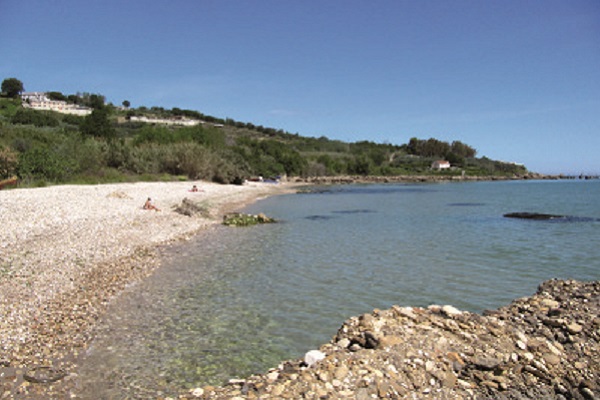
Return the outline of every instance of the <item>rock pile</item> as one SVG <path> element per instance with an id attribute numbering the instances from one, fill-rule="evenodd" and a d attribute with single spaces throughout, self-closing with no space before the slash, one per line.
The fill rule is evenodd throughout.
<path id="1" fill-rule="evenodd" d="M 262 213 L 256 215 L 239 213 L 231 213 L 223 216 L 223 224 L 229 226 L 235 226 L 239 227 L 257 225 L 257 224 L 272 223 L 276 222 L 275 219 L 268 217 Z"/>
<path id="2" fill-rule="evenodd" d="M 198 388 L 181 395 L 183 399 L 299 399 L 371 399 L 375 398 L 490 399 L 600 399 L 600 281 L 586 282 L 552 280 L 542 284 L 534 296 L 516 300 L 506 307 L 480 315 L 462 311 L 450 306 L 431 306 L 426 309 L 395 306 L 388 310 L 377 310 L 346 321 L 331 342 L 319 348 L 323 356 L 314 358 L 317 353 L 311 352 L 311 367 L 304 360 L 288 361 L 264 375 L 259 375 L 240 380 L 232 380 L 227 386 Z"/>

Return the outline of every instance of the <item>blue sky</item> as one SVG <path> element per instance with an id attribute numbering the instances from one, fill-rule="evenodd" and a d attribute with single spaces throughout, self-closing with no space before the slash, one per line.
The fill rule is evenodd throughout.
<path id="1" fill-rule="evenodd" d="M 316 137 L 322 136 L 351 142 L 363 140 L 404 144 L 412 137 L 459 140 L 476 148 L 479 156 L 524 163 L 531 171 L 546 173 L 600 173 L 600 1 L 556 0 L 453 1 L 255 0 L 84 1 L 78 0 L 0 0 L 0 80 L 13 76 L 23 81 L 26 91 L 90 92 L 102 94 L 116 106 L 128 99 L 133 106 L 176 107 Z"/>

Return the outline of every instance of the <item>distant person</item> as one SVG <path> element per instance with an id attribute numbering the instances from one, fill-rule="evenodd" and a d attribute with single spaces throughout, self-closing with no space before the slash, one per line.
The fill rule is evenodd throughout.
<path id="1" fill-rule="evenodd" d="M 152 204 L 151 198 L 149 197 L 145 203 L 143 207 L 144 210 L 150 210 L 161 211 L 156 206 Z"/>
<path id="2" fill-rule="evenodd" d="M 191 188 L 190 192 L 199 192 L 199 190 L 197 186 L 198 185 L 193 185 L 192 190 Z"/>

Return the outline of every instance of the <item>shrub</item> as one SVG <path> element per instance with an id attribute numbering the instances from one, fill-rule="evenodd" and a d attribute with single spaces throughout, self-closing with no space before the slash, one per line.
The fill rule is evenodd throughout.
<path id="1" fill-rule="evenodd" d="M 59 121 L 54 114 L 50 112 L 38 111 L 30 109 L 24 108 L 19 108 L 12 117 L 10 121 L 14 124 L 33 125 L 39 127 L 55 127 L 59 125 Z"/>
<path id="2" fill-rule="evenodd" d="M 63 182 L 74 174 L 77 168 L 75 160 L 65 158 L 61 155 L 47 147 L 36 147 L 20 155 L 18 167 L 18 175 L 25 180 L 41 180 L 51 182 Z"/>
<path id="3" fill-rule="evenodd" d="M 6 148 L 0 145 L 0 179 L 5 179 L 13 176 L 16 172 L 18 164 L 18 153 L 8 147 Z"/>

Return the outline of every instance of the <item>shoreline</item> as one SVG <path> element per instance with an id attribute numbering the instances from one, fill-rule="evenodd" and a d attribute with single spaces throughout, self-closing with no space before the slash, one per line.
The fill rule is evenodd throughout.
<path id="1" fill-rule="evenodd" d="M 531 180 L 590 180 L 599 179 L 600 177 L 588 175 L 588 176 L 549 175 L 534 173 L 528 173 L 524 175 L 506 176 L 471 176 L 467 175 L 463 176 L 459 175 L 408 175 L 386 176 L 366 176 L 358 175 L 336 176 L 324 176 L 305 178 L 295 178 L 294 182 L 308 184 L 320 185 L 329 184 L 351 184 L 356 183 L 361 184 L 378 183 L 376 184 L 391 183 L 430 183 L 453 182 L 504 181 Z"/>
<path id="2" fill-rule="evenodd" d="M 199 232 L 220 223 L 222 215 L 269 196 L 294 192 L 310 182 L 297 180 L 277 185 L 253 182 L 243 186 L 226 186 L 199 182 L 201 193 L 189 193 L 192 182 L 143 183 L 84 186 L 62 186 L 34 189 L 16 189 L 0 193 L 0 217 L 4 225 L 0 235 L 0 311 L 5 317 L 0 325 L 0 398 L 34 399 L 69 398 L 78 393 L 77 365 L 79 356 L 83 355 L 91 342 L 96 321 L 103 315 L 109 302 L 128 285 L 142 280 L 160 266 L 158 252 L 161 247 L 191 238 Z M 384 344 L 389 330 L 359 322 L 385 316 L 384 321 L 395 326 L 398 312 L 374 310 L 373 314 L 350 318 L 349 325 L 339 329 L 353 334 L 339 334 L 335 341 L 320 348 L 329 357 L 336 357 L 335 365 L 325 363 L 322 368 L 306 369 L 300 361 L 286 361 L 263 376 L 249 377 L 219 388 L 206 387 L 180 394 L 180 398 L 246 398 L 249 388 L 273 399 L 292 387 L 295 394 L 336 393 L 343 387 L 348 396 L 366 391 L 363 387 L 354 387 L 344 379 L 333 379 L 340 369 L 363 374 L 364 366 L 383 355 L 366 347 L 351 349 L 371 336 L 359 338 L 371 330 Z M 551 301 L 559 302 L 564 321 L 550 321 L 566 332 L 577 322 L 585 329 L 572 337 L 597 337 L 594 326 L 600 326 L 600 319 L 593 319 L 598 309 L 598 282 L 591 286 L 573 282 L 564 285 L 577 296 L 556 289 Z M 415 322 L 415 329 L 438 334 L 437 329 L 459 335 L 479 340 L 475 328 L 485 322 L 480 316 L 462 313 L 459 317 L 446 315 L 439 310 L 418 310 L 416 318 L 412 308 L 399 316 Z M 423 375 L 433 375 L 449 393 L 458 394 L 456 384 L 465 385 L 463 395 L 473 395 L 470 388 L 483 387 L 478 374 L 471 377 L 444 367 L 439 374 L 431 374 L 423 363 Z M 173 211 L 185 198 L 205 204 L 210 211 L 209 218 L 184 216 Z M 504 347 L 496 349 L 498 353 L 513 350 L 523 361 L 523 368 L 530 365 L 528 360 L 540 346 L 513 349 L 515 338 L 507 331 Z M 385 347 L 386 354 L 403 342 L 413 342 L 413 351 L 423 344 L 419 336 L 405 336 L 399 332 L 391 336 Z M 593 312 L 580 310 L 577 317 L 569 315 L 578 299 L 593 300 Z M 510 324 L 510 328 L 524 330 L 528 339 L 518 336 L 519 341 L 534 343 L 544 332 L 529 333 L 524 326 Z M 458 358 L 477 371 L 479 360 L 465 349 Z M 141 206 L 149 195 L 162 211 L 141 210 Z M 483 326 L 495 337 L 498 330 L 497 321 L 493 320 Z M 521 307 L 515 311 L 506 312 L 500 322 L 514 317 L 520 320 Z M 593 356 L 586 366 L 596 368 L 597 346 L 593 341 Z M 345 363 L 356 355 L 367 356 L 365 362 Z M 448 360 L 440 358 L 426 361 L 430 368 L 433 363 L 447 365 Z M 561 349 L 559 356 L 571 362 L 575 356 Z M 425 388 L 427 383 L 407 382 L 408 386 Z M 467 330 L 462 326 L 472 319 L 474 326 Z M 489 381 L 498 386 L 509 384 L 503 381 Z M 487 354 L 483 348 L 482 356 L 496 357 L 497 353 Z M 376 386 L 382 394 L 387 383 Z M 545 288 L 543 301 L 550 301 Z M 537 320 L 546 323 L 542 312 Z M 419 319 L 426 315 L 424 328 Z M 578 304 L 579 309 L 592 304 Z M 393 388 L 398 395 L 402 388 Z M 470 318 L 463 322 L 461 315 Z"/>
<path id="3" fill-rule="evenodd" d="M 143 279 L 159 267 L 158 248 L 193 237 L 198 232 L 220 223 L 223 214 L 236 210 L 268 196 L 292 193 L 301 185 L 292 183 L 270 184 L 252 182 L 242 186 L 197 182 L 201 192 L 189 192 L 194 182 L 132 183 L 97 185 L 68 185 L 29 189 L 16 189 L 0 192 L 0 217 L 2 224 L 0 235 L 0 313 L 3 317 L 0 328 L 0 398 L 67 398 L 75 393 L 77 382 L 77 361 L 92 341 L 94 324 L 103 314 L 109 302 L 127 286 Z M 186 198 L 203 207 L 208 214 L 189 216 L 182 215 L 173 210 Z M 142 205 L 149 196 L 161 211 L 143 210 Z"/>

